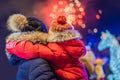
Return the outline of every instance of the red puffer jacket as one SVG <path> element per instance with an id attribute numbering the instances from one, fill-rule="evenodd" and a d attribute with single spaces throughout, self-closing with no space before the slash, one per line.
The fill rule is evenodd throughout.
<path id="1" fill-rule="evenodd" d="M 78 32 L 75 30 L 65 30 L 62 32 L 51 32 L 47 37 L 47 34 L 39 33 L 40 32 L 23 33 L 18 34 L 20 33 L 15 33 L 9 36 L 7 40 L 6 48 L 8 52 L 14 54 L 19 57 L 22 58 L 26 59 L 30 59 L 39 57 L 47 60 L 51 63 L 56 73 L 60 78 L 60 80 L 87 80 L 87 73 L 86 73 L 84 65 L 78 61 L 78 58 L 84 55 L 85 55 L 85 51 L 86 51 L 84 46 L 81 40 L 75 40 L 76 38 L 80 38 L 79 32 Z M 42 44 L 38 44 L 38 42 L 46 44 L 46 45 L 46 46 Z M 48 43 L 49 42 L 47 45 L 46 42 L 46 39 Z"/>
<path id="2" fill-rule="evenodd" d="M 15 41 L 11 41 L 7 42 L 6 47 L 7 51 L 16 55 L 19 57 L 26 59 L 30 59 L 38 57 L 40 57 L 44 59 L 49 60 L 53 66 L 53 69 L 54 67 L 56 73 L 61 79 L 62 80 L 87 80 L 87 75 L 83 64 L 78 61 L 78 58 L 83 55 L 85 55 L 85 48 L 83 44 L 80 40 L 68 40 L 70 41 L 66 41 L 58 43 L 52 42 L 54 43 L 48 43 L 47 46 L 45 46 L 41 44 L 33 44 L 32 42 L 28 41 L 18 41 L 20 42 Z"/>

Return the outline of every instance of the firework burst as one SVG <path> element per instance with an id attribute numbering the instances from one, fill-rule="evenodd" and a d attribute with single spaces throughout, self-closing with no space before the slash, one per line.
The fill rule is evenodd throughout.
<path id="1" fill-rule="evenodd" d="M 82 6 L 80 1 L 78 0 L 68 0 L 70 1 L 66 0 L 59 0 L 56 5 L 55 3 L 52 7 L 51 13 L 49 15 L 54 21 L 58 16 L 62 15 L 66 16 L 67 20 L 68 23 L 73 25 L 76 26 L 84 26 L 85 29 L 85 23 L 84 25 L 83 19 L 85 15 L 85 12 L 83 7 Z"/>

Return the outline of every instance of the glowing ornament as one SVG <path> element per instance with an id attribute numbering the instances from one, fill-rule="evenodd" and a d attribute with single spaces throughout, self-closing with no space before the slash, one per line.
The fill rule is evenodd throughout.
<path id="1" fill-rule="evenodd" d="M 114 35 L 112 35 L 107 29 L 106 32 L 102 32 L 102 38 L 98 45 L 98 50 L 101 51 L 105 50 L 106 49 L 110 49 L 110 62 L 109 60 L 110 64 L 109 62 L 111 73 L 107 76 L 107 80 L 120 80 L 120 65 L 119 67 L 120 63 L 120 47 L 119 43 Z"/>

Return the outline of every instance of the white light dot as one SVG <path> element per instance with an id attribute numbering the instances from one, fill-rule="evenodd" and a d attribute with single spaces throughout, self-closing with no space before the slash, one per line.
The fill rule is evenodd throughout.
<path id="1" fill-rule="evenodd" d="M 98 31 L 97 28 L 94 28 L 93 31 L 95 33 L 99 32 Z"/>
<path id="2" fill-rule="evenodd" d="M 83 23 L 81 27 L 84 28 L 87 26 L 84 24 Z"/>
<path id="3" fill-rule="evenodd" d="M 102 14 L 102 10 L 98 9 L 100 10 L 98 10 L 99 14 Z"/>
<path id="4" fill-rule="evenodd" d="M 76 2 L 74 3 L 79 3 L 79 1 L 77 0 L 73 0 Z"/>

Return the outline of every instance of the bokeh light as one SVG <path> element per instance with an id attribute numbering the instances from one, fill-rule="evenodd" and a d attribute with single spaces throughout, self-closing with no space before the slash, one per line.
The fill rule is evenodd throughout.
<path id="1" fill-rule="evenodd" d="M 100 19 L 100 15 L 98 14 L 96 14 L 96 19 L 100 20 L 98 19 Z"/>
<path id="2" fill-rule="evenodd" d="M 50 3 L 49 2 L 49 6 L 44 8 L 44 10 L 39 10 L 40 7 L 42 7 L 38 5 L 37 9 L 36 10 L 38 11 L 35 11 L 39 13 L 37 14 L 38 16 L 42 14 L 39 14 L 41 12 L 39 11 L 44 12 L 43 14 L 46 15 L 47 18 L 46 21 L 48 25 L 49 26 L 50 26 L 52 21 L 56 19 L 57 17 L 62 15 L 65 16 L 66 16 L 67 20 L 68 23 L 74 25 L 76 27 L 80 27 L 78 26 L 83 27 L 81 26 L 85 24 L 84 19 L 86 13 L 85 12 L 84 7 L 80 1 L 78 0 L 56 0 L 54 1 Z"/>
<path id="3" fill-rule="evenodd" d="M 99 32 L 98 31 L 97 28 L 94 28 L 93 31 L 95 33 Z"/>

